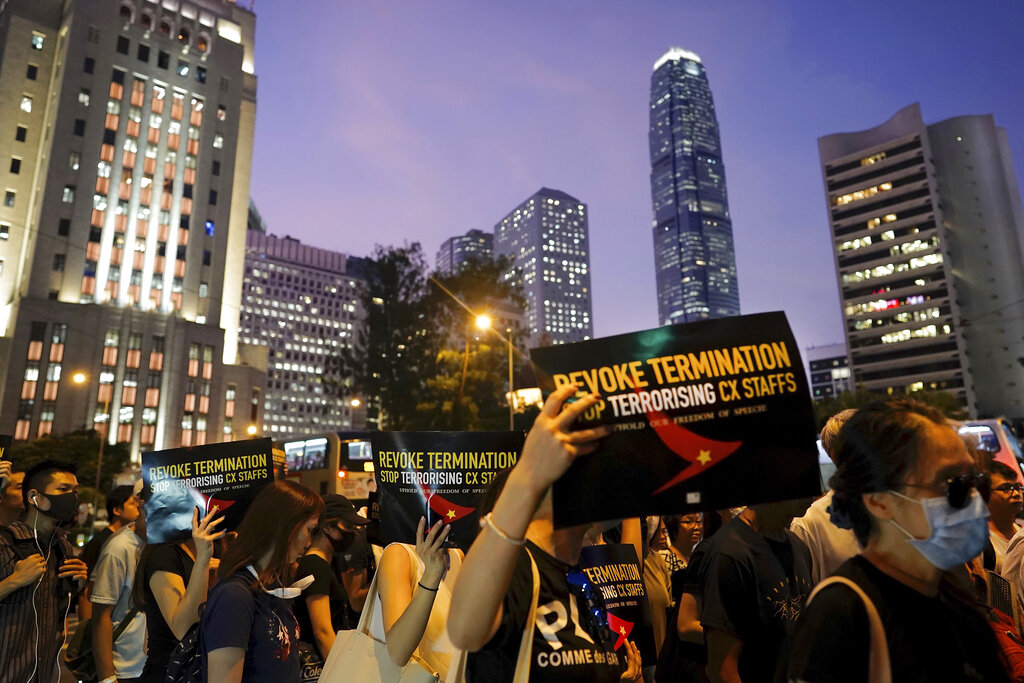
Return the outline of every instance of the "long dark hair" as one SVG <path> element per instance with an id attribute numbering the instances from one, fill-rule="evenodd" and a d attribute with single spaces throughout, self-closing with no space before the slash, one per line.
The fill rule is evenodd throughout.
<path id="1" fill-rule="evenodd" d="M 863 494 L 898 489 L 905 483 L 907 475 L 917 466 L 918 458 L 926 439 L 926 428 L 931 425 L 948 426 L 948 421 L 939 411 L 925 404 L 909 399 L 895 399 L 870 404 L 858 410 L 842 427 L 836 440 L 834 456 L 837 468 L 829 483 L 834 492 L 832 503 L 834 521 L 852 528 L 861 546 L 866 546 L 875 525 L 874 517 L 867 511 L 862 499 Z"/>
<path id="2" fill-rule="evenodd" d="M 287 580 L 290 569 L 288 554 L 289 547 L 304 523 L 312 517 L 323 516 L 324 506 L 322 499 L 309 489 L 289 481 L 276 481 L 261 490 L 251 504 L 237 530 L 238 535 L 228 546 L 221 561 L 218 574 L 221 579 L 230 577 L 241 568 L 256 561 L 270 550 L 271 554 L 268 565 L 260 569 L 260 579 L 268 584 Z"/>

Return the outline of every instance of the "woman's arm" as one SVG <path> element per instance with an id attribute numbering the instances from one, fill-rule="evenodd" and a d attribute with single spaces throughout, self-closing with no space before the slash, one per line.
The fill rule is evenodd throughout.
<path id="1" fill-rule="evenodd" d="M 207 662 L 207 680 L 228 683 L 241 683 L 244 664 L 245 650 L 241 648 L 227 647 L 210 651 L 206 654 Z"/>
<path id="2" fill-rule="evenodd" d="M 429 620 L 437 590 L 446 570 L 446 559 L 443 544 L 451 528 L 437 522 L 424 538 L 425 520 L 421 518 L 418 524 L 416 536 L 416 552 L 424 562 L 424 572 L 418 583 L 413 581 L 408 552 L 400 546 L 392 545 L 385 549 L 378 569 L 380 573 L 379 584 L 386 644 L 391 659 L 399 666 L 404 666 L 419 645 Z"/>
<path id="3" fill-rule="evenodd" d="M 703 646 L 704 642 L 703 626 L 700 622 L 700 616 L 699 603 L 694 595 L 683 592 L 680 598 L 676 627 L 678 636 L 681 641 L 695 643 Z"/>
<path id="4" fill-rule="evenodd" d="M 306 605 L 313 631 L 313 636 L 316 645 L 322 657 L 326 660 L 336 637 L 336 633 L 332 621 L 329 596 L 323 593 L 309 596 L 305 598 Z"/>
<path id="5" fill-rule="evenodd" d="M 575 418 L 599 401 L 597 395 L 589 395 L 562 409 L 563 403 L 577 391 L 577 385 L 566 385 L 549 396 L 528 435 L 519 461 L 512 471 L 491 515 L 492 523 L 509 538 L 522 539 L 541 500 L 553 482 L 562 475 L 577 456 L 593 451 L 597 445 L 596 440 L 606 435 L 609 430 L 601 428 L 568 432 Z M 503 614 L 502 602 L 509 585 L 521 548 L 488 527 L 483 528 L 472 545 L 457 579 L 448 620 L 449 636 L 455 647 L 470 651 L 479 650 L 493 637 L 500 625 Z"/>
<path id="6" fill-rule="evenodd" d="M 179 640 L 184 637 L 190 627 L 199 621 L 199 606 L 206 600 L 208 587 L 210 566 L 214 541 L 220 538 L 224 532 L 214 533 L 210 530 L 223 518 L 214 520 L 213 516 L 217 511 L 216 505 L 200 522 L 198 518 L 198 509 L 194 510 L 192 534 L 196 549 L 196 556 L 187 587 L 179 575 L 166 571 L 156 571 L 150 579 L 150 587 L 162 615 L 173 635 Z"/>

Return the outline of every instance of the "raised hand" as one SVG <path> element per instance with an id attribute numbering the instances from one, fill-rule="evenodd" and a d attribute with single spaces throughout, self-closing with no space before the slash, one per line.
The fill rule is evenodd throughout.
<path id="1" fill-rule="evenodd" d="M 215 505 L 201 521 L 199 517 L 199 508 L 193 509 L 192 531 L 192 537 L 195 544 L 197 561 L 201 556 L 207 562 L 213 557 L 213 543 L 224 536 L 226 531 L 214 532 L 213 527 L 222 522 L 224 517 L 213 519 L 219 508 Z"/>
<path id="2" fill-rule="evenodd" d="M 638 649 L 632 642 L 627 640 L 625 643 L 626 648 L 624 653 L 626 657 L 627 667 L 626 671 L 621 675 L 621 680 L 631 680 L 633 681 L 640 680 L 642 673 L 642 663 L 641 656 Z"/>
<path id="3" fill-rule="evenodd" d="M 424 563 L 425 567 L 421 582 L 427 587 L 432 589 L 437 587 L 443 579 L 448 567 L 447 549 L 443 545 L 450 531 L 450 526 L 442 525 L 441 521 L 436 522 L 428 531 L 426 527 L 426 521 L 422 516 L 417 526 L 416 539 L 416 554 Z"/>

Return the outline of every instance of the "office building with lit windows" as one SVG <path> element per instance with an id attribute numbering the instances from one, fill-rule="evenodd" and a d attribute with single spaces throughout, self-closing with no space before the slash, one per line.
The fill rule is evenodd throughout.
<path id="1" fill-rule="evenodd" d="M 806 348 L 804 354 L 804 358 L 808 364 L 811 391 L 813 400 L 821 400 L 827 398 L 833 398 L 842 393 L 852 391 L 853 387 L 847 354 L 846 344 L 833 344 L 825 346 Z"/>
<path id="2" fill-rule="evenodd" d="M 345 390 L 345 380 L 336 364 L 337 358 L 346 357 L 359 333 L 364 319 L 360 298 L 363 282 L 363 259 L 306 245 L 290 237 L 281 238 L 251 229 L 247 235 L 242 311 L 241 342 L 268 349 L 268 362 L 264 404 L 264 418 L 267 433 L 275 439 L 322 434 L 329 431 L 363 430 L 366 426 L 365 398 Z"/>
<path id="3" fill-rule="evenodd" d="M 740 307 L 732 228 L 717 118 L 705 68 L 698 54 L 679 48 L 671 48 L 655 62 L 651 79 L 649 143 L 653 213 L 653 234 L 659 321 L 663 325 L 739 315 Z"/>
<path id="4" fill-rule="evenodd" d="M 504 217 L 495 227 L 494 250 L 497 255 L 510 257 L 513 267 L 507 277 L 520 287 L 525 301 L 524 326 L 531 346 L 576 342 L 593 337 L 587 207 L 576 198 L 557 190 L 542 188 Z"/>
<path id="5" fill-rule="evenodd" d="M 476 260 L 489 261 L 493 259 L 493 248 L 494 234 L 473 228 L 465 234 L 447 239 L 441 246 L 436 254 L 435 267 L 438 272 L 446 275 L 456 273 L 465 263 Z"/>
<path id="6" fill-rule="evenodd" d="M 0 5 L 0 122 L 0 183 L 6 199 L 0 209 L 0 431 L 24 440 L 95 427 L 109 443 L 128 442 L 135 462 L 142 451 L 215 442 L 261 432 L 264 359 L 260 350 L 238 345 L 238 333 L 256 91 L 253 63 L 254 14 L 233 3 L 219 0 L 9 0 Z"/>
<path id="7" fill-rule="evenodd" d="M 889 121 L 869 130 L 825 136 L 818 140 L 853 379 L 858 388 L 893 394 L 939 389 L 954 393 L 971 413 L 981 417 L 1003 415 L 1019 421 L 1024 415 L 1024 354 L 1020 353 L 1024 324 L 1020 303 L 1024 298 L 1024 224 L 1019 190 L 1004 129 L 995 125 L 992 115 L 956 117 L 930 125 L 924 123 L 917 103 L 897 112 Z"/>

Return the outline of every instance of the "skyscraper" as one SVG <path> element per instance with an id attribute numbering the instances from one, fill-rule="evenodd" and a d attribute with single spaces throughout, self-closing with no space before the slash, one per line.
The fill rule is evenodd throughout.
<path id="1" fill-rule="evenodd" d="M 269 354 L 263 418 L 269 435 L 276 439 L 294 436 L 309 436 L 333 430 L 356 430 L 365 428 L 365 398 L 354 394 L 342 395 L 337 386 L 323 380 L 332 377 L 332 361 L 350 349 L 364 318 L 358 292 L 362 283 L 362 259 L 306 245 L 290 237 L 281 238 L 251 229 L 247 236 L 241 331 L 241 342 L 266 348 Z"/>
<path id="2" fill-rule="evenodd" d="M 590 339 L 593 335 L 590 280 L 587 207 L 577 199 L 561 191 L 542 188 L 504 217 L 495 227 L 494 250 L 497 255 L 510 257 L 513 269 L 508 275 L 522 291 L 526 304 L 525 323 L 530 345 L 566 343 Z"/>
<path id="3" fill-rule="evenodd" d="M 494 234 L 476 229 L 472 229 L 464 235 L 449 238 L 442 244 L 437 253 L 435 261 L 435 267 L 441 274 L 451 274 L 459 270 L 464 263 L 475 259 L 492 260 L 493 254 Z"/>
<path id="4" fill-rule="evenodd" d="M 895 394 L 931 389 L 951 391 L 977 416 L 1005 415 L 1019 421 L 1024 415 L 1021 389 L 1024 385 L 1024 360 L 1020 351 L 1024 328 L 1020 305 L 1024 298 L 1024 217 L 1005 130 L 996 126 L 992 116 L 961 116 L 925 126 L 917 103 L 898 111 L 889 121 L 866 131 L 828 135 L 818 140 L 853 377 L 859 388 Z"/>
<path id="5" fill-rule="evenodd" d="M 224 431 L 226 414 L 244 415 L 242 434 L 260 432 L 262 373 L 258 350 L 242 347 L 237 342 L 256 88 L 253 62 L 254 14 L 232 3 L 216 0 L 145 2 L 141 0 L 11 0 L 0 6 L 0 119 L 11 126 L 0 133 L 5 202 L 0 208 L 0 373 L 3 389 L 0 430 L 21 440 L 93 426 L 110 442 L 129 442 L 134 459 L 141 450 L 218 441 L 235 435 Z"/>
<path id="6" fill-rule="evenodd" d="M 715 109 L 704 66 L 696 53 L 673 47 L 655 62 L 651 81 L 649 137 L 656 279 L 660 325 L 738 315 L 740 311 L 731 219 L 729 214 L 725 175 Z"/>

